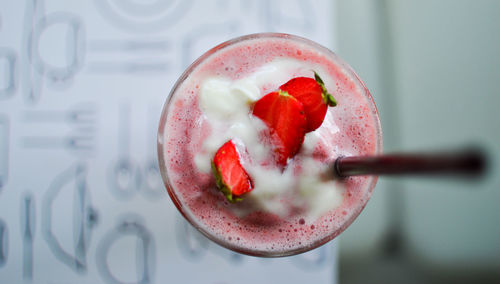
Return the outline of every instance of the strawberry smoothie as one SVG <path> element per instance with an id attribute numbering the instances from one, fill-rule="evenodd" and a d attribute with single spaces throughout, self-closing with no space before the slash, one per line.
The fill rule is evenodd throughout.
<path id="1" fill-rule="evenodd" d="M 324 244 L 338 235 L 357 217 L 368 201 L 376 182 L 376 177 L 351 177 L 339 180 L 331 176 L 333 162 L 340 156 L 372 155 L 381 152 L 382 138 L 377 110 L 369 92 L 351 68 L 329 50 L 309 40 L 285 34 L 256 34 L 238 38 L 222 44 L 210 50 L 191 65 L 176 83 L 164 107 L 159 127 L 158 148 L 161 172 L 169 194 L 182 215 L 207 237 L 227 248 L 246 254 L 260 256 L 284 256 L 304 252 Z M 314 71 L 320 75 L 328 92 L 334 96 L 338 104 L 329 108 L 320 127 L 307 133 L 297 153 L 286 161 L 286 166 L 277 165 L 272 157 L 274 151 L 265 135 L 267 125 L 251 113 L 256 101 L 296 77 L 314 77 Z M 233 141 L 241 156 L 241 164 L 252 181 L 253 190 L 244 194 L 239 202 L 229 202 L 217 187 L 211 164 L 217 149 L 229 140 Z"/>

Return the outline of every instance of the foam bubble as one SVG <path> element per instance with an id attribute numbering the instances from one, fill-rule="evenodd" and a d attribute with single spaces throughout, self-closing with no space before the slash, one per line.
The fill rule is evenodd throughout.
<path id="1" fill-rule="evenodd" d="M 377 120 L 370 108 L 371 101 L 364 95 L 362 86 L 331 57 L 302 42 L 279 39 L 259 39 L 224 48 L 213 54 L 194 70 L 176 91 L 169 106 L 164 142 L 164 152 L 171 189 L 183 205 L 184 212 L 188 218 L 204 231 L 221 242 L 244 251 L 267 252 L 279 253 L 304 248 L 334 237 L 344 229 L 360 211 L 370 194 L 373 179 L 364 177 L 351 177 L 342 182 L 322 182 L 318 175 L 315 180 L 304 180 L 302 186 L 295 177 L 313 168 L 325 169 L 338 155 L 355 155 L 372 154 L 376 151 Z M 207 163 L 219 144 L 231 136 L 239 135 L 245 145 L 259 145 L 255 141 L 257 135 L 244 135 L 250 132 L 248 127 L 257 132 L 263 127 L 243 114 L 222 108 L 233 118 L 244 122 L 229 127 L 223 124 L 206 123 L 208 117 L 202 113 L 200 90 L 207 78 L 225 78 L 223 84 L 230 84 L 229 93 L 244 98 L 234 104 L 257 99 L 256 90 L 250 86 L 258 80 L 259 95 L 274 90 L 289 79 L 290 74 L 305 75 L 309 66 L 319 70 L 327 88 L 337 98 L 338 106 L 328 110 L 325 121 L 317 131 L 306 136 L 303 148 L 284 173 L 277 173 L 265 168 L 248 169 L 250 175 L 263 176 L 258 194 L 267 195 L 257 207 L 250 197 L 237 204 L 231 204 L 217 191 Z M 312 206 L 306 206 L 294 199 L 290 199 L 280 190 L 292 187 Z M 258 159 L 265 158 L 267 149 L 250 146 L 249 152 Z M 285 76 L 280 71 L 266 70 L 271 62 L 280 62 L 289 73 Z M 211 141 L 210 137 L 225 127 L 228 132 Z M 275 174 L 275 178 L 264 179 Z M 255 74 L 265 74 L 261 78 Z M 314 196 L 322 196 L 318 201 Z M 273 79 L 265 81 L 266 76 Z M 279 200 L 270 201 L 278 196 Z"/>

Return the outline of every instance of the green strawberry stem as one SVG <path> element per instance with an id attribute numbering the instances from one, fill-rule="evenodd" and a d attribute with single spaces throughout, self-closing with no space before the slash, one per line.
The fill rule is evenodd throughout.
<path id="1" fill-rule="evenodd" d="M 290 95 L 287 91 L 279 90 L 278 91 L 279 95 L 285 97 L 290 97 L 294 99 L 295 99 L 294 97 Z"/>
<path id="2" fill-rule="evenodd" d="M 319 75 L 314 71 L 313 70 L 316 82 L 321 86 L 322 92 L 323 98 L 326 104 L 332 107 L 336 106 L 337 104 L 337 102 L 335 98 L 329 93 L 328 92 L 325 86 L 323 81 Z"/>
<path id="3" fill-rule="evenodd" d="M 234 203 L 241 201 L 242 201 L 242 198 L 237 197 L 233 195 L 232 191 L 230 189 L 224 182 L 222 178 L 222 175 L 213 162 L 211 164 L 213 173 L 216 179 L 216 184 L 218 188 L 224 195 L 229 202 Z"/>

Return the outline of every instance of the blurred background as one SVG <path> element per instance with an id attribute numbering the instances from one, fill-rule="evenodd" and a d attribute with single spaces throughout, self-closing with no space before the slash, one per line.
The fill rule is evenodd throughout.
<path id="1" fill-rule="evenodd" d="M 500 156 L 500 120 L 496 110 L 500 100 L 500 30 L 500 1 L 472 1 L 462 0 L 430 1 L 372 1 L 337 1 L 338 52 L 357 72 L 369 88 L 378 106 L 384 135 L 385 152 L 409 151 L 478 145 L 487 149 L 491 164 L 490 172 L 479 182 L 437 180 L 406 178 L 381 178 L 369 203 L 359 218 L 340 237 L 340 283 L 500 283 L 500 179 L 498 163 Z"/>
<path id="2" fill-rule="evenodd" d="M 395 0 L 298 0 L 212 1 L 178 0 L 101 0 L 87 1 L 31 0 L 16 1 L 0 0 L 0 283 L 218 283 L 500 283 L 500 179 L 498 163 L 500 159 L 500 120 L 497 109 L 500 103 L 500 0 L 399 1 Z M 261 259 L 239 255 L 221 248 L 203 238 L 181 218 L 165 193 L 156 162 L 156 130 L 161 108 L 172 85 L 188 64 L 212 46 L 239 35 L 263 31 L 284 32 L 304 36 L 329 47 L 351 65 L 371 91 L 380 112 L 386 152 L 423 150 L 476 145 L 483 146 L 491 158 L 490 172 L 480 181 L 397 178 L 381 178 L 368 205 L 357 220 L 337 239 L 323 247 L 299 256 L 277 259 Z"/>

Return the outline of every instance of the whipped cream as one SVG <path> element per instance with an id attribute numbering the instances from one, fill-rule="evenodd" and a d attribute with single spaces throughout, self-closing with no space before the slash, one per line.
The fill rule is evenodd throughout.
<path id="1" fill-rule="evenodd" d="M 306 220 L 313 221 L 328 211 L 334 209 L 342 203 L 344 189 L 341 184 L 331 180 L 323 178 L 329 170 L 329 165 L 319 162 L 311 156 L 317 144 L 322 143 L 328 147 L 332 147 L 321 134 L 323 127 L 306 135 L 302 148 L 296 157 L 290 161 L 284 170 L 263 165 L 269 157 L 271 150 L 259 139 L 259 133 L 267 127 L 261 120 L 251 115 L 250 105 L 269 92 L 273 91 L 292 78 L 301 76 L 312 77 L 313 70 L 321 74 L 327 74 L 318 66 L 313 66 L 311 70 L 311 65 L 294 59 L 278 59 L 264 65 L 247 77 L 237 80 L 221 77 L 211 77 L 206 79 L 201 86 L 199 101 L 199 106 L 212 129 L 211 132 L 194 158 L 195 164 L 200 171 L 207 173 L 211 173 L 211 160 L 220 146 L 231 139 L 237 140 L 238 148 L 247 150 L 249 159 L 242 159 L 242 164 L 252 179 L 254 186 L 253 191 L 246 195 L 243 202 L 252 204 L 249 208 L 267 211 L 282 216 L 289 214 L 293 208 L 303 208 Z M 325 129 L 330 134 L 340 131 L 334 121 L 327 119 Z M 234 207 L 238 214 L 246 214 L 251 212 L 243 210 L 236 203 Z M 332 85 L 328 77 L 324 77 L 326 86 Z M 297 174 L 297 167 L 301 169 Z"/>

